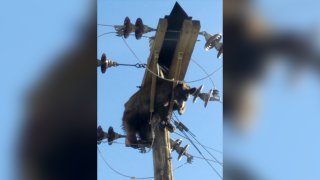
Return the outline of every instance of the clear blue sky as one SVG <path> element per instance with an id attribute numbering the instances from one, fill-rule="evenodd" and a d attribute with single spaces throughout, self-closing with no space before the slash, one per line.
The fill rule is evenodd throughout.
<path id="1" fill-rule="evenodd" d="M 124 104 L 135 91 L 139 90 L 135 87 L 141 84 L 144 69 L 138 69 L 126 67 L 109 68 L 105 74 L 101 74 L 98 69 L 98 122 L 106 131 L 109 126 L 113 126 L 116 131 L 122 133 L 121 124 L 121 120 L 124 109 Z M 125 17 L 128 16 L 134 24 L 136 18 L 141 17 L 144 23 L 156 29 L 159 19 L 170 13 L 175 3 L 173 0 L 167 1 L 107 1 L 98 1 L 98 23 L 109 24 L 113 25 L 122 24 Z M 209 104 L 206 110 L 200 100 L 193 105 L 190 98 L 184 115 L 180 116 L 180 120 L 185 123 L 203 144 L 217 149 L 222 150 L 222 104 L 217 102 Z M 145 154 L 141 154 L 136 150 L 124 147 L 122 144 L 114 144 L 111 146 L 102 143 L 99 147 L 107 161 L 117 170 L 130 176 L 143 177 L 153 176 L 153 169 L 152 152 Z M 182 7 L 193 19 L 201 21 L 201 29 L 213 34 L 222 32 L 222 1 L 205 0 L 200 2 L 184 0 L 179 2 Z M 125 45 L 121 38 L 111 34 L 102 37 L 98 39 L 98 59 L 104 51 L 108 57 L 120 63 L 130 63 L 135 64 L 137 61 Z M 187 180 L 202 179 L 220 179 L 202 159 L 195 159 L 192 165 L 187 164 L 173 173 L 176 180 L 183 179 Z M 197 38 L 202 41 L 197 43 L 192 57 L 209 72 L 213 72 L 217 68 L 222 65 L 222 60 L 216 58 L 216 51 L 212 51 L 206 52 L 203 47 L 205 43 L 203 36 Z M 132 35 L 127 41 L 142 62 L 146 62 L 149 55 L 149 40 L 145 38 L 138 41 Z M 116 174 L 106 166 L 98 153 L 98 175 L 99 179 L 127 179 Z M 195 64 L 191 62 L 185 80 L 192 80 L 204 77 L 206 75 Z M 212 77 L 217 89 L 222 90 L 222 69 Z M 203 83 L 205 92 L 212 88 L 209 79 L 189 85 L 198 87 Z M 184 163 L 187 159 L 185 158 L 178 162 L 176 153 L 174 151 L 173 156 L 173 166 L 174 168 Z M 114 31 L 111 27 L 98 27 L 98 34 Z M 223 170 L 218 164 L 213 164 L 221 175 Z M 192 146 L 189 153 L 200 156 Z M 220 160 L 222 160 L 222 154 L 211 152 Z M 188 144 L 187 140 L 183 140 L 183 145 Z M 119 142 L 125 142 L 122 138 Z M 150 33 L 146 35 L 152 35 L 155 33 Z M 173 135 L 172 138 L 178 138 Z"/>

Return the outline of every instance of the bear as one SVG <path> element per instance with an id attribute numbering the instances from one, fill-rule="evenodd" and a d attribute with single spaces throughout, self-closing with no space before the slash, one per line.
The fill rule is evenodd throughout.
<path id="1" fill-rule="evenodd" d="M 125 109 L 123 114 L 122 123 L 122 127 L 126 134 L 126 140 L 125 142 L 126 146 L 134 148 L 139 148 L 139 145 L 145 145 L 146 147 L 150 147 L 153 138 L 152 135 L 152 131 L 150 122 L 151 118 L 150 107 L 150 99 L 151 85 L 144 85 L 134 94 L 130 98 L 125 104 Z M 171 99 L 171 95 L 173 94 L 173 111 L 177 110 L 180 115 L 185 111 L 186 102 L 190 94 L 193 94 L 196 90 L 196 88 L 191 88 L 185 83 L 178 83 L 174 88 L 172 93 L 173 82 L 168 81 L 158 78 L 157 78 L 155 98 L 154 101 L 154 111 L 152 115 L 159 115 L 162 121 L 161 124 L 165 126 L 173 127 L 170 122 L 169 111 L 169 103 Z"/>

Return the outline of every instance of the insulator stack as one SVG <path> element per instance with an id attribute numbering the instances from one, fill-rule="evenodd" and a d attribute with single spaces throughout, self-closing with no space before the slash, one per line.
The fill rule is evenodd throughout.
<path id="1" fill-rule="evenodd" d="M 114 67 L 120 65 L 116 62 L 111 60 L 108 60 L 105 53 L 103 53 L 101 57 L 101 60 L 98 60 L 98 66 L 102 67 L 101 68 L 101 72 L 104 73 L 105 73 L 108 68 L 110 67 Z"/>
<path id="2" fill-rule="evenodd" d="M 108 144 L 111 145 L 112 143 L 116 138 L 116 134 L 111 126 L 110 126 L 108 130 L 108 134 L 107 141 L 108 139 Z"/>
<path id="3" fill-rule="evenodd" d="M 189 154 L 186 153 L 187 159 L 187 163 L 191 164 L 193 160 L 193 156 Z"/>
<path id="4" fill-rule="evenodd" d="M 216 89 L 214 89 L 209 92 L 210 93 L 211 92 L 210 96 L 209 97 L 209 101 L 220 101 L 219 91 Z"/>
<path id="5" fill-rule="evenodd" d="M 133 25 L 132 25 L 130 20 L 129 17 L 126 17 L 124 21 L 124 25 L 122 26 L 124 26 L 123 30 L 123 34 L 124 38 L 128 38 L 128 37 L 132 31 L 133 29 Z"/>
<path id="6" fill-rule="evenodd" d="M 209 90 L 207 97 L 206 95 L 207 99 L 206 97 L 204 107 L 207 107 L 207 105 L 210 100 L 211 99 L 213 90 L 211 88 L 210 91 Z"/>
<path id="7" fill-rule="evenodd" d="M 106 72 L 107 68 L 107 58 L 105 53 L 103 53 L 101 57 L 101 63 L 102 61 L 101 68 L 101 72 L 104 73 Z"/>
<path id="8" fill-rule="evenodd" d="M 97 132 L 97 140 L 99 145 L 101 141 L 106 137 L 105 133 L 100 125 L 99 127 L 98 125 Z"/>
<path id="9" fill-rule="evenodd" d="M 180 146 L 178 150 L 175 151 L 177 151 L 179 155 L 178 156 L 178 161 L 180 161 L 182 157 L 182 156 L 187 154 L 187 151 L 189 147 L 189 144 L 186 145 L 186 146 L 182 148 Z"/>
<path id="10" fill-rule="evenodd" d="M 195 92 L 195 93 L 191 94 L 195 97 L 193 99 L 193 103 L 195 103 L 197 99 L 198 98 L 199 98 L 204 101 L 204 107 L 206 107 L 209 101 L 220 101 L 219 91 L 216 89 L 210 89 L 208 93 L 201 93 L 202 88 L 203 86 L 201 85 Z M 178 125 L 180 124 L 176 125 L 179 129 Z"/>
<path id="11" fill-rule="evenodd" d="M 170 140 L 172 151 L 175 150 L 178 154 L 178 161 L 180 161 L 182 157 L 183 156 L 187 156 L 188 159 L 190 159 L 186 161 L 189 162 L 189 160 L 191 164 L 191 162 L 193 157 L 191 155 L 187 154 L 187 151 L 189 147 L 189 144 L 185 145 L 187 146 L 182 147 L 180 146 L 182 142 L 182 140 L 180 139 L 175 140 L 175 141 L 171 139 Z"/>
<path id="12" fill-rule="evenodd" d="M 128 17 L 126 17 L 124 21 L 123 25 L 115 25 L 114 27 L 116 31 L 117 36 L 121 37 L 122 35 L 124 38 L 128 38 L 131 33 L 134 32 L 135 32 L 135 36 L 137 40 L 141 39 L 142 35 L 149 32 L 154 31 L 156 31 L 156 29 L 150 27 L 143 24 L 143 22 L 141 18 L 137 18 L 137 19 L 134 25 L 131 22 L 130 18 Z"/>
<path id="13" fill-rule="evenodd" d="M 220 45 L 217 49 L 218 51 L 217 58 L 219 58 L 223 53 L 223 46 L 221 42 Z"/>
<path id="14" fill-rule="evenodd" d="M 223 44 L 220 42 L 222 38 L 222 35 L 220 34 L 211 35 L 205 31 L 201 32 L 199 34 L 204 36 L 206 41 L 205 45 L 204 47 L 206 51 L 210 50 L 210 49 L 214 48 L 218 51 L 217 58 L 219 58 L 223 52 Z"/>
<path id="15" fill-rule="evenodd" d="M 207 50 L 209 50 L 216 46 L 220 41 L 222 37 L 222 35 L 218 34 L 216 34 L 207 39 L 206 37 L 206 41 L 205 48 Z"/>
<path id="16" fill-rule="evenodd" d="M 212 96 L 215 97 L 219 95 L 219 91 L 217 89 L 213 89 L 215 90 L 212 90 Z"/>
<path id="17" fill-rule="evenodd" d="M 112 144 L 114 140 L 125 137 L 124 135 L 119 134 L 115 132 L 114 131 L 112 127 L 110 126 L 107 133 L 103 131 L 102 127 L 100 126 L 98 126 L 97 131 L 97 140 L 98 144 L 100 144 L 102 140 L 107 139 L 109 145 L 111 145 Z"/>
<path id="18" fill-rule="evenodd" d="M 182 141 L 182 139 L 178 139 L 174 141 L 171 139 L 170 138 L 171 147 L 171 151 L 175 150 L 176 149 L 181 145 Z"/>
<path id="19" fill-rule="evenodd" d="M 136 20 L 135 27 L 135 36 L 138 41 L 142 36 L 144 32 L 144 26 L 143 22 L 141 18 L 139 18 Z"/>
<path id="20" fill-rule="evenodd" d="M 194 96 L 193 101 L 194 104 L 199 96 L 199 94 L 200 94 L 203 87 L 203 85 L 202 85 L 198 88 L 197 89 L 194 94 L 191 94 Z"/>

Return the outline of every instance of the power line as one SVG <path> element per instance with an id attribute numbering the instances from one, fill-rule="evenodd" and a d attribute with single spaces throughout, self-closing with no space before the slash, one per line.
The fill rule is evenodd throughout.
<path id="1" fill-rule="evenodd" d="M 115 32 L 106 32 L 108 33 L 104 33 L 97 36 L 98 38 L 105 35 L 113 33 L 117 33 Z"/>
<path id="2" fill-rule="evenodd" d="M 222 180 L 222 177 L 218 172 L 212 165 L 208 160 L 206 157 L 205 159 L 205 157 L 199 149 L 189 137 L 185 131 L 181 131 L 184 135 L 195 148 L 202 157 L 207 163 L 214 171 Z M 172 113 L 176 116 L 176 118 L 178 117 L 174 114 L 176 113 Z M 218 162 L 220 161 L 215 160 Z M 178 118 L 177 120 L 179 121 Z M 221 165 L 220 162 L 219 164 Z"/>
<path id="3" fill-rule="evenodd" d="M 104 33 L 97 36 L 98 38 L 105 35 L 115 33 L 115 34 L 118 32 L 106 32 L 108 33 Z M 141 37 L 150 39 L 151 37 L 143 35 L 142 37 L 141 35 Z M 131 36 L 135 36 L 133 34 L 129 34 Z"/>
<path id="4" fill-rule="evenodd" d="M 155 177 L 140 177 L 130 176 L 120 172 L 113 168 L 106 160 L 102 154 L 99 148 L 100 147 L 97 147 L 98 151 L 100 155 L 100 156 L 104 162 L 108 167 L 110 169 L 116 173 L 117 174 L 124 177 L 132 179 L 152 179 Z M 185 165 L 189 163 L 187 162 L 185 162 L 185 163 L 173 169 L 173 171 L 175 171 L 181 168 Z M 120 144 L 124 144 L 126 143 L 122 143 L 114 141 L 113 143 Z M 202 158 L 194 156 L 192 157 L 199 158 L 201 159 Z M 105 142 L 104 140 L 103 142 Z"/>
<path id="5" fill-rule="evenodd" d="M 99 23 L 96 25 L 101 26 L 114 27 L 114 25 L 102 24 Z"/>
<path id="6" fill-rule="evenodd" d="M 169 79 L 162 77 L 155 73 L 146 66 L 146 70 L 152 74 L 153 75 L 161 79 L 171 82 L 179 83 L 179 81 L 175 80 Z M 126 40 L 122 37 L 123 40 L 125 44 L 130 51 L 141 64 L 142 62 L 136 54 L 129 45 Z"/>
<path id="7" fill-rule="evenodd" d="M 206 76 L 202 78 L 190 81 L 185 82 L 187 83 L 192 83 L 204 80 L 208 78 L 214 74 L 221 69 L 222 69 L 222 65 L 219 67 L 211 73 Z"/>
<path id="8" fill-rule="evenodd" d="M 107 166 L 113 171 L 119 175 L 127 178 L 134 179 L 152 179 L 155 177 L 140 177 L 130 176 L 122 173 L 114 169 L 106 160 L 102 154 L 98 146 L 97 149 L 102 159 Z"/>
<path id="9" fill-rule="evenodd" d="M 210 156 L 218 162 L 218 165 L 219 163 L 222 167 L 222 163 L 213 156 L 202 144 L 202 143 L 199 142 L 196 138 L 195 135 L 187 131 L 187 133 L 189 133 L 194 140 L 196 140 L 197 143 L 198 141 L 198 143 Z M 174 114 L 174 115 L 177 120 L 178 122 L 179 120 L 175 113 Z M 182 132 L 184 134 L 185 134 L 183 130 Z"/>
<path id="10" fill-rule="evenodd" d="M 204 160 L 206 160 L 216 163 L 220 163 L 216 161 L 211 159 L 204 158 L 197 156 L 192 155 L 192 157 Z"/>
<path id="11" fill-rule="evenodd" d="M 222 155 L 223 152 L 208 146 L 202 145 L 205 147 L 214 151 L 218 153 L 221 153 Z M 176 134 L 181 137 L 187 139 L 186 137 L 176 132 L 173 133 Z M 200 144 L 198 142 L 195 143 Z"/>
<path id="12" fill-rule="evenodd" d="M 204 155 L 202 153 L 194 143 L 189 137 L 185 131 L 181 131 L 184 135 L 196 149 L 202 157 L 218 175 L 222 180 L 222 177 L 217 171 L 211 164 L 212 163 L 209 163 L 208 159 L 204 157 Z M 214 158 L 217 163 L 222 166 L 222 163 L 217 160 L 202 144 L 197 140 L 193 134 L 188 131 L 188 132 L 202 147 L 203 148 L 210 154 L 212 158 Z M 173 113 L 176 119 L 176 120 L 180 122 L 178 118 L 175 113 Z"/>
<path id="13" fill-rule="evenodd" d="M 169 79 L 162 77 L 155 73 L 147 67 L 146 66 L 146 70 L 152 74 L 153 75 L 161 79 L 171 82 L 180 83 L 178 82 L 192 83 L 204 80 L 208 78 L 214 74 L 223 67 L 221 65 L 220 67 L 213 71 L 213 72 L 202 78 L 190 81 L 183 81 L 171 79 Z M 122 38 L 124 42 L 127 47 L 139 62 L 142 63 L 142 62 L 136 54 L 129 45 L 126 40 L 122 37 Z"/>
<path id="14" fill-rule="evenodd" d="M 211 161 L 216 163 L 220 163 L 215 160 L 210 159 L 206 158 L 204 159 L 204 158 L 197 156 L 192 155 L 192 157 L 196 158 L 205 160 L 206 159 L 206 160 Z M 118 144 L 123 144 L 124 146 L 125 143 L 114 141 L 111 143 Z M 107 141 L 100 141 L 103 143 L 107 143 Z M 187 139 L 185 136 L 181 135 L 183 137 L 186 139 Z M 135 145 L 139 145 L 137 144 L 132 144 Z M 177 166 L 176 170 L 178 168 Z"/>
<path id="15" fill-rule="evenodd" d="M 194 140 L 195 138 L 196 142 L 198 142 L 200 146 L 202 146 L 204 150 L 205 148 L 205 151 L 209 154 L 211 154 L 209 155 L 213 158 L 222 166 L 222 163 L 215 158 L 202 144 L 191 134 L 189 133 L 193 138 Z"/>
<path id="16" fill-rule="evenodd" d="M 207 163 L 214 171 L 222 180 L 222 177 L 218 172 L 212 165 L 204 156 L 200 150 L 198 148 L 188 136 L 183 130 L 182 132 L 187 138 L 190 142 L 195 148 L 202 157 Z"/>
<path id="17" fill-rule="evenodd" d="M 191 57 L 192 62 L 196 64 L 208 77 L 209 74 L 201 65 L 192 58 Z M 209 80 L 210 80 L 214 88 L 215 88 L 215 85 L 211 77 L 209 75 Z"/>
<path id="18" fill-rule="evenodd" d="M 173 171 L 175 171 L 180 168 L 189 163 L 187 162 L 185 162 L 185 163 L 173 169 Z"/>

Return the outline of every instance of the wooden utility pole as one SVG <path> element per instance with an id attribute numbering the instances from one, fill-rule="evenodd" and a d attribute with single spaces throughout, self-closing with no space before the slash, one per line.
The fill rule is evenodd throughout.
<path id="1" fill-rule="evenodd" d="M 185 76 L 190 60 L 200 29 L 200 22 L 193 20 L 185 12 L 178 3 L 176 3 L 170 15 L 160 19 L 155 37 L 148 60 L 147 67 L 142 84 L 142 86 L 150 84 L 151 88 L 150 99 L 150 113 L 154 113 L 155 94 L 160 92 L 156 92 L 156 83 L 157 79 L 148 69 L 157 74 L 161 76 L 158 65 L 164 66 L 169 69 L 168 73 L 164 75 L 164 78 L 182 81 Z M 154 140 L 152 148 L 153 152 L 154 172 L 154 180 L 173 180 L 172 169 L 171 155 L 170 134 L 168 130 L 159 124 L 162 120 L 159 115 L 153 114 L 151 123 L 154 131 Z M 169 104 L 169 114 L 171 117 L 173 104 Z M 163 91 L 170 91 L 173 89 L 164 89 Z M 177 84 L 173 83 L 173 88 Z"/>

